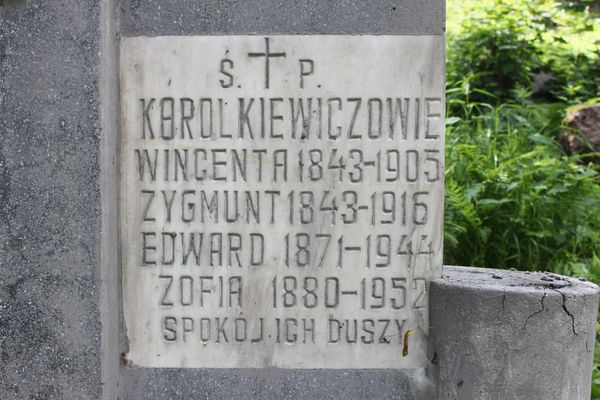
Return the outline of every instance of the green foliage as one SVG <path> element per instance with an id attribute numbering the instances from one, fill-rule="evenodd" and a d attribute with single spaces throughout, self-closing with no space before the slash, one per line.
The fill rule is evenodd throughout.
<path id="1" fill-rule="evenodd" d="M 562 273 L 591 272 L 591 264 L 581 264 L 581 260 L 591 260 L 595 254 L 600 255 L 600 215 L 589 210 L 600 210 L 600 188 L 598 175 L 594 168 L 581 164 L 578 158 L 565 156 L 554 139 L 559 128 L 562 112 L 561 105 L 509 103 L 496 106 L 470 101 L 471 94 L 468 85 L 462 85 L 448 90 L 447 100 L 449 112 L 446 143 L 446 221 L 445 263 L 479 265 L 508 268 L 551 270 Z"/>
<path id="2" fill-rule="evenodd" d="M 600 48 L 595 49 L 593 53 L 574 53 L 557 46 L 555 52 L 547 55 L 546 63 L 546 67 L 551 73 L 552 78 L 539 93 L 548 97 L 568 103 L 574 103 L 583 102 L 589 99 L 600 95 Z"/>
<path id="3" fill-rule="evenodd" d="M 592 373 L 592 394 L 591 396 L 592 400 L 596 400 L 600 399 L 600 339 L 598 339 L 600 335 L 600 323 L 596 323 L 596 342 L 595 346 L 594 363 L 593 361 L 594 367 Z"/>
<path id="4" fill-rule="evenodd" d="M 462 20 L 449 22 L 450 30 L 448 36 L 448 78 L 450 82 L 469 81 L 473 87 L 481 88 L 495 95 L 495 104 L 513 99 L 517 93 L 528 93 L 539 99 L 574 103 L 583 99 L 599 96 L 600 90 L 600 25 L 588 11 L 589 7 L 579 2 L 571 7 L 569 3 L 546 0 L 481 0 L 474 3 L 467 1 L 461 6 Z M 473 101 L 491 101 L 474 93 Z M 450 3 L 450 18 L 459 16 Z"/>
<path id="5" fill-rule="evenodd" d="M 582 12 L 587 10 L 591 7 L 600 5 L 600 0 L 564 0 L 561 5 L 561 7 L 567 10 L 572 10 Z"/>
<path id="6" fill-rule="evenodd" d="M 530 3 L 522 3 L 522 7 L 515 8 L 510 4 L 499 0 L 488 6 L 483 6 L 483 14 L 472 19 L 464 19 L 463 26 L 465 33 L 457 37 L 451 37 L 452 42 L 449 48 L 448 76 L 450 81 L 461 80 L 470 81 L 474 87 L 483 88 L 502 99 L 509 98 L 518 86 L 527 87 L 531 86 L 532 72 L 541 64 L 539 50 L 532 44 L 532 40 L 540 35 L 540 29 L 537 23 L 530 25 Z"/>

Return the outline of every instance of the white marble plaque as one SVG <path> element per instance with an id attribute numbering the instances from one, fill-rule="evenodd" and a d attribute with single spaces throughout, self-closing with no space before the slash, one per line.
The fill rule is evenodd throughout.
<path id="1" fill-rule="evenodd" d="M 124 312 L 131 364 L 150 367 L 231 368 L 415 368 L 426 364 L 426 339 L 428 328 L 428 281 L 441 275 L 443 226 L 444 100 L 444 38 L 439 36 L 202 36 L 194 37 L 124 37 L 121 46 L 121 230 Z"/>

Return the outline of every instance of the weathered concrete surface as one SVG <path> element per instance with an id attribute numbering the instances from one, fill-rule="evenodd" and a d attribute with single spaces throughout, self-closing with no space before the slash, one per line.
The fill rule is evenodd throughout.
<path id="1" fill-rule="evenodd" d="M 428 400 L 433 398 L 426 390 L 426 379 L 422 372 L 414 371 L 371 370 L 367 372 L 362 370 L 343 371 L 321 370 L 308 371 L 289 370 L 182 370 L 134 369 L 129 376 L 132 381 L 131 390 L 123 398 L 130 399 L 158 399 L 162 400 L 177 399 L 244 399 L 279 400 L 314 399 L 332 400 L 347 399 L 358 399 L 405 400 L 409 399 Z"/>
<path id="2" fill-rule="evenodd" d="M 125 349 L 119 346 L 118 319 L 114 316 L 119 312 L 117 248 L 113 246 L 117 232 L 114 185 L 116 148 L 116 50 L 118 43 L 118 12 L 122 12 L 125 34 L 177 34 L 246 32 L 269 33 L 443 33 L 444 2 L 433 0 L 359 2 L 353 1 L 261 1 L 240 3 L 233 1 L 139 1 L 123 2 L 80 0 L 1 0 L 0 5 L 0 269 L 0 399 L 41 398 L 80 399 L 118 396 L 119 373 L 118 354 Z M 383 397 L 412 398 L 418 384 L 408 375 L 403 377 L 392 371 L 270 374 L 250 373 L 239 382 L 262 381 L 257 397 L 279 396 L 310 397 L 312 393 L 324 398 L 338 395 L 357 398 L 386 393 Z M 125 378 L 132 378 L 134 395 L 143 398 L 179 397 L 178 393 L 198 393 L 202 381 L 203 392 L 245 393 L 246 387 L 230 384 L 242 374 L 238 372 L 214 374 L 208 371 L 185 374 L 175 371 L 129 370 Z"/>
<path id="3" fill-rule="evenodd" d="M 115 16 L 121 11 L 125 34 L 275 33 L 347 33 L 426 34 L 443 32 L 444 2 L 415 0 L 363 2 L 351 1 L 255 1 L 242 3 L 234 1 L 118 1 L 0 0 L 0 338 L 0 399 L 42 398 L 78 399 L 119 397 L 119 363 L 118 318 L 118 249 L 113 246 L 117 232 L 114 185 L 116 149 L 116 54 L 119 18 Z M 247 372 L 192 372 L 148 370 L 129 370 L 124 379 L 131 379 L 131 398 L 176 398 L 185 392 L 199 398 L 201 393 L 208 397 L 222 389 L 222 396 L 259 397 L 352 397 L 413 398 L 424 382 L 424 371 L 403 375 L 393 371 L 281 373 Z"/>
<path id="4" fill-rule="evenodd" d="M 0 0 L 0 399 L 136 399 L 217 398 L 430 399 L 426 371 L 332 371 L 124 369 L 119 366 L 118 321 L 113 314 L 118 306 L 118 265 L 101 257 L 119 254 L 113 246 L 117 230 L 114 186 L 116 147 L 116 110 L 115 94 L 117 12 L 121 11 L 125 34 L 280 33 L 435 33 L 443 33 L 443 2 L 418 0 L 362 2 L 354 1 L 277 1 L 225 2 L 133 0 L 119 4 L 89 0 Z M 492 280 L 490 270 L 462 271 L 448 268 L 449 278 L 432 285 L 433 320 L 436 371 L 442 383 L 440 398 L 511 399 L 589 399 L 589 374 L 598 296 L 596 288 L 575 281 L 541 281 L 541 275 L 532 275 L 529 286 L 523 284 L 523 273 L 499 272 L 505 278 Z M 118 386 L 121 370 L 128 386 Z M 98 114 L 102 98 L 105 118 Z M 572 282 L 572 287 L 560 287 L 561 282 Z"/>
<path id="5" fill-rule="evenodd" d="M 434 370 L 438 399 L 523 400 L 581 400 L 590 398 L 590 384 L 599 293 L 598 287 L 594 284 L 552 274 L 472 268 L 445 267 L 443 278 L 431 283 L 431 328 Z"/>
<path id="6" fill-rule="evenodd" d="M 241 2 L 233 0 L 200 0 L 196 1 L 182 0 L 169 1 L 163 0 L 122 0 L 121 33 L 126 36 L 153 35 L 234 34 L 250 33 L 269 34 L 403 34 L 413 35 L 442 34 L 445 30 L 445 2 L 437 0 L 378 0 L 372 1 L 350 0 L 296 0 L 292 1 L 278 0 L 250 0 Z"/>
<path id="7" fill-rule="evenodd" d="M 99 3 L 94 0 L 64 0 L 46 1 L 2 0 L 0 7 L 0 399 L 96 399 L 101 393 L 100 359 L 99 276 L 100 189 L 98 68 L 99 64 Z"/>

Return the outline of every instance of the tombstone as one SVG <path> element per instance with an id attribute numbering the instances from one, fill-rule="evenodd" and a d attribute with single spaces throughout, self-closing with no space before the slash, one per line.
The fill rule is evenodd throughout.
<path id="1" fill-rule="evenodd" d="M 67 5 L 12 0 L 0 2 L 1 140 L 0 157 L 0 274 L 0 398 L 121 399 L 216 398 L 296 399 L 301 398 L 501 399 L 589 398 L 598 290 L 593 284 L 555 275 L 442 266 L 444 137 L 444 3 L 438 0 L 296 2 L 254 1 L 239 3 L 208 1 L 80 1 Z M 547 365 L 564 365 L 566 370 L 548 369 Z"/>

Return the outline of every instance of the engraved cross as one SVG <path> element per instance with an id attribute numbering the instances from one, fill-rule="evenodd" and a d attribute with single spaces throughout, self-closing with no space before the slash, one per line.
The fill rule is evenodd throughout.
<path id="1" fill-rule="evenodd" d="M 270 58 L 277 57 L 286 57 L 286 52 L 274 53 L 270 53 L 270 45 L 269 38 L 265 38 L 265 52 L 260 53 L 254 52 L 248 53 L 248 57 L 265 57 L 265 88 L 269 90 L 270 74 Z"/>

